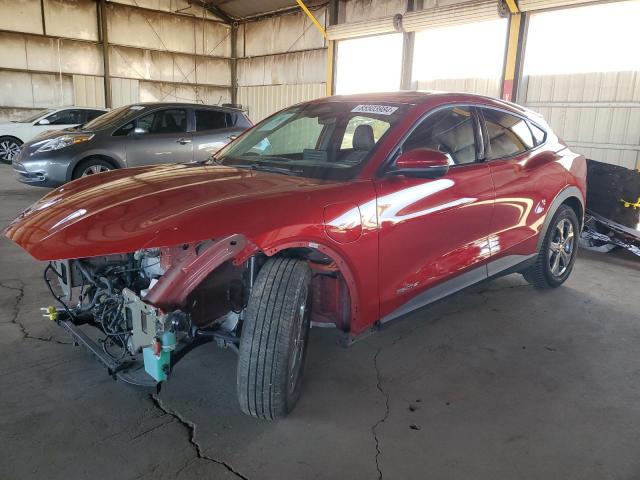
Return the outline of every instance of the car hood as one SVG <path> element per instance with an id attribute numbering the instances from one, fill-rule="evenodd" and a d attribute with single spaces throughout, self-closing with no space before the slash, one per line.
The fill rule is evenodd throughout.
<path id="1" fill-rule="evenodd" d="M 66 134 L 90 134 L 95 133 L 94 131 L 82 130 L 77 129 L 77 127 L 70 127 L 62 129 L 54 129 L 53 126 L 51 130 L 45 130 L 40 133 L 33 138 L 29 143 L 29 145 L 47 140 L 52 138 L 59 137 Z"/>
<path id="2" fill-rule="evenodd" d="M 5 234 L 39 260 L 78 258 L 135 251 L 139 249 L 184 244 L 231 234 L 242 234 L 258 245 L 262 242 L 268 243 L 276 233 L 279 238 L 286 238 L 290 231 L 299 233 L 322 224 L 322 206 L 330 190 L 343 191 L 344 182 L 329 182 L 285 175 L 213 165 L 179 164 L 118 170 L 80 179 L 54 190 L 26 210 L 6 228 Z"/>

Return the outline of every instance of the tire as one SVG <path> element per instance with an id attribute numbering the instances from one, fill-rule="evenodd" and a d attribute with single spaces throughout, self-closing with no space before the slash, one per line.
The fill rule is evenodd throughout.
<path id="1" fill-rule="evenodd" d="M 86 176 L 106 172 L 114 169 L 113 165 L 107 161 L 99 158 L 91 157 L 78 163 L 73 172 L 72 179 L 77 179 Z"/>
<path id="2" fill-rule="evenodd" d="M 0 136 L 0 162 L 11 163 L 14 158 L 18 155 L 20 148 L 23 143 L 18 139 L 14 137 L 8 136 Z"/>
<path id="3" fill-rule="evenodd" d="M 291 258 L 273 258 L 266 262 L 259 273 L 250 296 L 242 328 L 237 376 L 237 390 L 240 407 L 245 414 L 267 420 L 272 420 L 286 416 L 294 407 L 300 394 L 309 328 L 309 289 L 312 274 L 306 262 Z"/>
<path id="4" fill-rule="evenodd" d="M 578 238 L 580 233 L 578 219 L 574 211 L 566 205 L 561 205 L 553 216 L 546 233 L 540 250 L 534 264 L 522 273 L 524 277 L 529 283 L 538 288 L 555 288 L 563 284 L 570 275 L 574 265 L 578 246 Z"/>

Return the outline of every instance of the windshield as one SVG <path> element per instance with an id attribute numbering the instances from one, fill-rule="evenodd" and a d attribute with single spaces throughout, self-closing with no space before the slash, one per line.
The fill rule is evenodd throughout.
<path id="1" fill-rule="evenodd" d="M 44 109 L 46 110 L 41 110 L 36 113 L 29 116 L 25 118 L 18 120 L 14 121 L 17 123 L 30 123 L 38 119 L 48 113 L 52 112 L 54 110 Z"/>
<path id="2" fill-rule="evenodd" d="M 115 127 L 119 126 L 122 120 L 133 116 L 145 109 L 145 107 L 138 105 L 128 105 L 126 106 L 120 107 L 102 115 L 87 123 L 81 126 L 83 129 L 96 130 L 111 126 Z"/>
<path id="3" fill-rule="evenodd" d="M 367 162 L 380 140 L 405 113 L 407 105 L 389 103 L 381 104 L 370 104 L 354 102 L 324 102 L 293 107 L 282 111 L 263 121 L 236 142 L 231 143 L 216 155 L 215 163 L 234 167 L 273 171 L 279 173 L 326 179 L 349 179 L 354 177 Z"/>

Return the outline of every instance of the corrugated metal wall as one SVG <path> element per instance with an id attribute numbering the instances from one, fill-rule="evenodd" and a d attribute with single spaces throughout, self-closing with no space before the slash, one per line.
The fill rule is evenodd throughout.
<path id="1" fill-rule="evenodd" d="M 240 25 L 238 35 L 238 52 L 241 57 L 238 61 L 238 101 L 246 108 L 251 119 L 256 122 L 280 109 L 296 103 L 325 96 L 326 66 L 326 45 L 323 37 L 308 18 L 301 12 L 293 14 L 269 18 Z M 313 13 L 323 25 L 326 20 L 326 9 L 322 8 Z"/>
<path id="2" fill-rule="evenodd" d="M 263 86 L 251 86 L 239 87 L 238 92 L 238 100 L 241 104 L 249 106 L 248 110 L 251 118 L 255 122 L 260 121 L 278 110 L 297 103 L 318 98 L 324 96 L 326 87 L 324 83 L 313 83 L 311 84 L 277 85 Z"/>
<path id="3" fill-rule="evenodd" d="M 141 100 L 194 101 L 205 103 L 229 102 L 231 98 L 231 51 L 230 28 L 188 0 L 113 0 L 107 3 L 107 16 L 112 94 L 114 107 Z M 71 105 L 100 106 L 105 105 L 102 47 L 100 37 L 96 0 L 42 0 L 23 0 L 0 0 L 0 119 L 22 117 L 34 109 Z"/>
<path id="4" fill-rule="evenodd" d="M 457 92 L 472 93 L 496 97 L 499 97 L 501 92 L 501 78 L 458 78 L 454 79 L 417 80 L 417 89 L 422 90 L 453 91 Z"/>
<path id="5" fill-rule="evenodd" d="M 520 102 L 545 116 L 558 135 L 579 152 L 590 158 L 630 168 L 640 168 L 640 72 L 579 73 L 568 75 L 543 75 L 526 77 L 521 88 Z"/>

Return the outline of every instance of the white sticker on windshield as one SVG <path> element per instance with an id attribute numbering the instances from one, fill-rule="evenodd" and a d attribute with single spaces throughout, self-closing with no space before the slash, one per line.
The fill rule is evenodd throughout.
<path id="1" fill-rule="evenodd" d="M 131 110 L 142 110 L 146 107 L 138 105 L 134 105 L 129 108 Z"/>
<path id="2" fill-rule="evenodd" d="M 384 115 L 390 115 L 394 113 L 398 108 L 398 107 L 389 106 L 385 105 L 359 105 L 351 110 L 351 112 L 358 113 L 370 113 Z"/>

